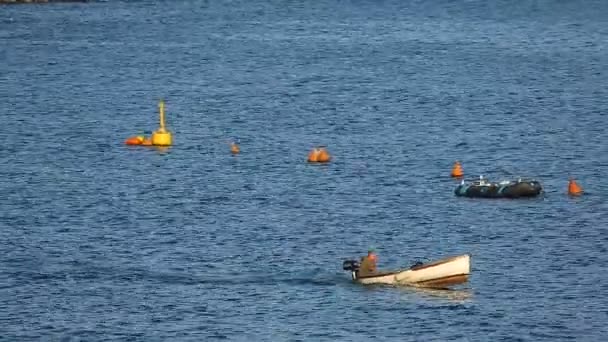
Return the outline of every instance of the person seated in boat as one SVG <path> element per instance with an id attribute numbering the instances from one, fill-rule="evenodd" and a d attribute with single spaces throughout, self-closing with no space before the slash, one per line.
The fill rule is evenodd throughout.
<path id="1" fill-rule="evenodd" d="M 361 258 L 361 261 L 358 273 L 358 276 L 361 277 L 369 276 L 375 274 L 377 271 L 377 257 L 373 249 L 370 249 L 367 255 Z"/>

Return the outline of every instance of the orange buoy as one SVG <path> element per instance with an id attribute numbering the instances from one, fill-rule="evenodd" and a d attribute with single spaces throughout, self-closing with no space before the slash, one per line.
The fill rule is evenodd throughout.
<path id="1" fill-rule="evenodd" d="M 328 162 L 331 160 L 331 156 L 328 151 L 324 148 L 320 148 L 317 157 L 317 162 L 324 163 Z"/>
<path id="2" fill-rule="evenodd" d="M 144 137 L 142 136 L 133 136 L 135 137 L 130 137 L 125 140 L 125 144 L 128 145 L 141 145 L 144 140 Z"/>
<path id="3" fill-rule="evenodd" d="M 308 158 L 308 162 L 318 162 L 318 157 L 320 153 L 320 150 L 317 148 L 315 148 L 309 153 Z"/>
<path id="4" fill-rule="evenodd" d="M 152 146 L 153 144 L 152 145 L 152 140 L 150 138 L 146 138 L 142 141 L 141 145 L 146 146 Z"/>
<path id="5" fill-rule="evenodd" d="M 231 152 L 232 154 L 236 154 L 240 153 L 240 149 L 238 145 L 236 143 L 232 142 L 231 145 Z"/>
<path id="6" fill-rule="evenodd" d="M 463 174 L 463 169 L 460 163 L 461 162 L 456 161 L 452 169 L 451 174 L 452 177 L 463 177 L 464 173 Z"/>
<path id="7" fill-rule="evenodd" d="M 570 178 L 568 186 L 568 194 L 572 196 L 577 196 L 582 195 L 583 191 L 582 189 L 576 182 L 573 178 Z"/>

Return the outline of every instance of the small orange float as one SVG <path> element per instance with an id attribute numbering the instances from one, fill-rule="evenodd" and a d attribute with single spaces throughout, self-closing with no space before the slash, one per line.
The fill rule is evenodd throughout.
<path id="1" fill-rule="evenodd" d="M 322 147 L 316 147 L 312 149 L 308 156 L 308 162 L 315 163 L 325 163 L 330 161 L 331 160 L 331 156 L 327 150 L 325 149 L 327 148 L 320 146 Z"/>
<path id="2" fill-rule="evenodd" d="M 573 178 L 570 178 L 568 186 L 568 194 L 572 196 L 578 196 L 582 195 L 583 191 L 582 189 L 576 182 Z"/>
<path id="3" fill-rule="evenodd" d="M 126 139 L 125 142 L 126 145 L 141 145 L 144 140 L 144 137 L 142 136 L 134 136 Z"/>
<path id="4" fill-rule="evenodd" d="M 152 142 L 151 138 L 146 138 L 142 141 L 141 145 L 146 146 L 151 146 L 153 145 Z"/>
<path id="5" fill-rule="evenodd" d="M 464 173 L 463 174 L 463 169 L 460 163 L 461 162 L 456 161 L 454 164 L 454 165 L 451 172 L 451 177 L 463 177 Z"/>
<path id="6" fill-rule="evenodd" d="M 317 162 L 324 163 L 328 162 L 331 160 L 331 156 L 328 151 L 324 148 L 323 147 L 319 149 L 319 152 L 317 156 Z"/>
<path id="7" fill-rule="evenodd" d="M 236 154 L 240 153 L 240 149 L 238 145 L 236 143 L 232 142 L 231 145 L 231 152 L 232 154 Z"/>
<path id="8" fill-rule="evenodd" d="M 318 157 L 320 153 L 320 150 L 317 148 L 315 148 L 309 153 L 308 158 L 308 162 L 318 162 Z"/>

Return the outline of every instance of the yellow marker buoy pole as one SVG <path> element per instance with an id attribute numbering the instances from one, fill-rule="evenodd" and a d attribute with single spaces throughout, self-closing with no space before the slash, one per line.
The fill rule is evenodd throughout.
<path id="1" fill-rule="evenodd" d="M 166 130 L 165 121 L 164 101 L 162 99 L 159 103 L 160 121 L 160 125 L 159 129 L 152 134 L 152 144 L 156 146 L 168 146 L 172 145 L 172 137 L 170 132 Z"/>

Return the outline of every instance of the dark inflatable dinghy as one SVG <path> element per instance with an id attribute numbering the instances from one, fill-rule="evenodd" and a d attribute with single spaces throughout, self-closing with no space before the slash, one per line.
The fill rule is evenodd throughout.
<path id="1" fill-rule="evenodd" d="M 490 182 L 483 178 L 479 178 L 481 179 L 465 185 L 464 181 L 454 190 L 456 196 L 479 198 L 521 198 L 538 196 L 542 191 L 542 186 L 537 180 L 525 180 L 521 179 L 513 180 L 506 180 L 498 182 Z"/>

